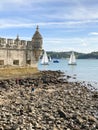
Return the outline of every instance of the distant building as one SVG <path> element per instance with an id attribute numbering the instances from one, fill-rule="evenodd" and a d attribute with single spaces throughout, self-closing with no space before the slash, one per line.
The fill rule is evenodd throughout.
<path id="1" fill-rule="evenodd" d="M 18 35 L 16 39 L 12 39 L 0 38 L 0 67 L 11 66 L 19 67 L 17 66 L 21 67 L 29 66 L 32 67 L 37 67 L 37 62 L 38 64 L 39 57 L 42 51 L 42 46 L 43 40 L 41 34 L 40 34 L 38 26 L 37 26 L 36 30 L 33 36 L 31 41 L 21 40 L 20 39 Z"/>

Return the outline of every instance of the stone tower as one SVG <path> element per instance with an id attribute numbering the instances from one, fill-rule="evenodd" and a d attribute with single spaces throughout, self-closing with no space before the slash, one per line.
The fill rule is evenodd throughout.
<path id="1" fill-rule="evenodd" d="M 13 66 L 11 67 L 26 67 L 24 66 L 32 67 L 37 68 L 39 58 L 41 54 L 42 50 L 42 42 L 43 42 L 41 34 L 40 35 L 38 25 L 36 29 L 36 30 L 32 38 L 33 39 L 29 41 L 23 40 L 21 40 L 18 35 L 17 35 L 16 39 L 12 39 L 0 38 L 0 65 L 1 69 L 3 67 Z"/>
<path id="2" fill-rule="evenodd" d="M 42 46 L 43 40 L 41 35 L 39 31 L 39 27 L 37 26 L 36 30 L 32 38 L 32 44 L 33 54 L 36 61 L 38 61 L 40 56 L 42 52 Z"/>

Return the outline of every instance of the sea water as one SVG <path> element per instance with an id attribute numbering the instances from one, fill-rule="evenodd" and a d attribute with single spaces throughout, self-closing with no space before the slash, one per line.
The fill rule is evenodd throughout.
<path id="1" fill-rule="evenodd" d="M 45 66 L 40 64 L 40 60 L 39 63 L 38 67 L 39 69 L 40 70 L 60 70 L 64 72 L 66 76 L 67 75 L 71 75 L 70 76 L 75 78 L 72 79 L 76 79 L 78 81 L 84 81 L 92 83 L 97 89 L 98 87 L 98 60 L 96 59 L 77 59 L 77 65 L 68 65 L 68 60 L 66 59 L 61 59 L 60 58 L 59 63 L 53 63 L 53 61 L 49 62 L 49 65 Z"/>

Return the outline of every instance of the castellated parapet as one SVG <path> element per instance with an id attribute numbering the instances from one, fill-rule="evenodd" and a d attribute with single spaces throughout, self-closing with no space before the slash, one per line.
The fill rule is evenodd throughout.
<path id="1" fill-rule="evenodd" d="M 0 67 L 12 66 L 15 67 L 17 66 L 22 67 L 26 66 L 37 67 L 37 65 L 40 55 L 42 51 L 42 46 L 43 40 L 41 34 L 39 32 L 38 25 L 36 29 L 36 30 L 33 36 L 31 41 L 21 40 L 18 35 L 17 35 L 16 39 L 12 39 L 0 38 Z"/>

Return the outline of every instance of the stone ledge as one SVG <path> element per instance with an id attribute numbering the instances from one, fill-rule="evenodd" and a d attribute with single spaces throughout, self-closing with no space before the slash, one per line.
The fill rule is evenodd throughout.
<path id="1" fill-rule="evenodd" d="M 40 71 L 36 68 L 28 67 L 16 67 L 18 68 L 14 67 L 9 67 L 7 68 L 0 68 L 0 79 L 6 79 L 11 78 L 24 77 L 29 76 L 33 74 L 37 73 Z"/>

